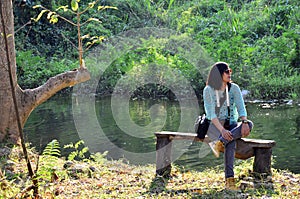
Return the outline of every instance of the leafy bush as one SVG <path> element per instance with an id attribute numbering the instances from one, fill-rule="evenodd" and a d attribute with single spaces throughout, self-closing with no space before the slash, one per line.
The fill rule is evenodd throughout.
<path id="1" fill-rule="evenodd" d="M 126 54 L 121 57 L 114 62 L 112 64 L 102 75 L 98 85 L 97 93 L 103 93 L 109 91 L 110 93 L 114 92 L 121 93 L 137 90 L 133 93 L 131 93 L 132 97 L 147 97 L 156 98 L 156 96 L 169 96 L 172 100 L 174 97 L 171 91 L 170 87 L 177 88 L 181 88 L 183 83 L 186 82 L 195 89 L 195 91 L 201 91 L 204 87 L 202 75 L 199 72 L 194 66 L 182 57 L 178 55 L 173 55 L 169 52 L 159 48 L 153 47 L 146 48 L 142 48 Z M 115 88 L 117 83 L 122 86 L 119 90 Z M 181 94 L 185 96 L 185 89 L 177 89 L 181 90 Z M 140 85 L 144 86 L 136 88 L 138 81 Z M 150 81 L 153 84 L 146 84 Z M 200 92 L 196 93 L 200 96 Z"/>
<path id="2" fill-rule="evenodd" d="M 298 0 L 287 1 L 283 0 L 275 1 L 264 0 L 240 1 L 207 0 L 203 1 L 160 1 L 107 0 L 102 5 L 116 6 L 119 10 L 108 10 L 97 16 L 102 22 L 101 26 L 92 23 L 82 29 L 83 34 L 91 33 L 96 35 L 113 36 L 130 29 L 146 27 L 160 27 L 172 29 L 179 33 L 190 36 L 203 47 L 215 61 L 227 61 L 234 70 L 234 80 L 244 89 L 250 90 L 254 98 L 266 99 L 278 97 L 300 96 L 299 87 L 300 57 L 299 20 L 300 16 Z M 40 23 L 25 27 L 16 33 L 16 46 L 20 54 L 30 49 L 40 55 L 33 58 L 30 52 L 26 56 L 29 60 L 23 59 L 24 63 L 28 62 L 31 67 L 23 66 L 18 63 L 19 80 L 24 87 L 32 87 L 44 81 L 54 73 L 51 64 L 63 71 L 64 67 L 60 64 L 69 65 L 66 60 L 55 61 L 42 58 L 52 56 L 73 59 L 75 50 L 66 38 L 70 38 L 73 43 L 76 38 L 76 31 L 62 22 L 56 26 L 50 25 L 42 19 Z M 138 60 L 147 60 L 147 63 L 167 63 L 159 56 L 150 55 L 145 48 L 139 52 L 135 51 L 117 60 L 111 68 L 106 70 L 100 81 L 98 91 L 102 93 L 110 93 L 118 80 L 131 69 L 147 70 Z M 187 64 L 179 65 L 174 62 L 169 65 L 175 64 L 178 70 L 184 73 L 199 94 L 205 81 L 194 75 L 192 70 L 188 72 Z M 17 29 L 27 21 L 21 16 L 31 16 L 35 13 L 28 6 L 22 9 L 15 7 Z M 43 0 L 41 4 L 46 5 L 51 9 L 66 4 L 65 0 L 50 3 Z M 163 52 L 163 48 L 156 48 L 157 53 L 163 57 L 167 56 L 168 52 Z M 273 95 L 279 90 L 291 93 L 284 95 Z M 88 18 L 97 15 L 91 11 L 84 17 Z M 172 59 L 179 60 L 180 55 L 171 55 Z M 294 82 L 293 87 L 289 86 L 285 82 Z M 98 68 L 92 68 L 92 73 L 97 72 Z M 285 83 L 276 84 L 275 79 Z M 267 89 L 271 84 L 275 90 Z M 147 93 L 140 88 L 139 93 Z M 166 93 L 163 87 L 161 93 Z M 154 88 L 151 86 L 145 89 Z M 84 0 L 83 4 L 88 3 Z"/>
<path id="3" fill-rule="evenodd" d="M 18 84 L 23 88 L 33 88 L 39 86 L 47 81 L 47 79 L 58 74 L 69 70 L 78 67 L 78 62 L 70 60 L 63 59 L 53 58 L 48 61 L 43 57 L 34 55 L 32 51 L 28 51 L 22 52 L 23 51 L 18 51 L 16 56 L 17 70 Z"/>

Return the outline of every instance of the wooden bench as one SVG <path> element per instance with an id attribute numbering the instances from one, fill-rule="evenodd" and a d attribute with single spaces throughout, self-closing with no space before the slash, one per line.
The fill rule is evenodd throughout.
<path id="1" fill-rule="evenodd" d="M 253 171 L 260 174 L 271 174 L 271 165 L 272 147 L 274 147 L 276 143 L 274 140 L 268 140 L 254 139 L 243 138 L 236 140 L 237 145 L 235 157 L 239 159 L 243 159 L 244 160 L 254 156 Z M 172 151 L 172 140 L 189 140 L 205 142 L 206 143 L 210 142 L 208 137 L 201 139 L 197 138 L 195 133 L 172 132 L 166 131 L 156 132 L 155 135 L 157 140 L 156 145 L 156 174 L 164 177 L 169 176 L 171 172 L 171 165 L 172 159 L 171 161 Z"/>

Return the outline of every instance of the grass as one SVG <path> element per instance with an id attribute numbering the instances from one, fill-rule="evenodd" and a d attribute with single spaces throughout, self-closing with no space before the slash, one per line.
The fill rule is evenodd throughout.
<path id="1" fill-rule="evenodd" d="M 39 169 L 37 175 L 40 185 L 39 190 L 41 198 L 78 198 L 82 199 L 89 198 L 300 198 L 300 174 L 295 174 L 285 170 L 272 170 L 272 177 L 268 177 L 263 180 L 254 180 L 253 176 L 251 172 L 252 159 L 245 161 L 236 160 L 237 165 L 235 169 L 238 185 L 249 184 L 241 192 L 229 192 L 224 190 L 224 184 L 223 171 L 219 168 L 209 168 L 201 172 L 192 170 L 188 171 L 184 171 L 177 166 L 173 166 L 171 176 L 169 179 L 162 178 L 155 175 L 155 165 L 138 166 L 129 164 L 123 160 L 115 161 L 109 161 L 99 154 L 93 160 L 75 161 L 68 161 L 62 158 L 46 158 L 41 155 L 39 157 Z M 2 166 L 0 176 L 1 180 L 0 185 L 0 198 L 32 198 L 31 193 L 24 190 L 32 184 L 28 176 L 24 160 L 21 151 L 18 147 L 9 148 L 5 147 L 0 149 L 0 161 Z M 35 161 L 38 156 L 31 150 L 30 154 L 34 168 Z M 252 187 L 254 181 L 256 185 L 260 182 L 267 182 L 268 186 Z"/>

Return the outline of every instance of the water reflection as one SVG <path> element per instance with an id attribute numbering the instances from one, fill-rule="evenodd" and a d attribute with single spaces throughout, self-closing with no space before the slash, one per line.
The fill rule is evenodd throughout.
<path id="1" fill-rule="evenodd" d="M 117 159 L 124 157 L 123 151 L 131 152 L 136 154 L 141 153 L 147 154 L 155 151 L 155 139 L 153 132 L 163 129 L 164 130 L 177 131 L 182 120 L 181 115 L 182 110 L 188 107 L 180 107 L 178 102 L 158 101 L 149 100 L 135 101 L 130 101 L 129 105 L 129 114 L 132 121 L 142 129 L 149 129 L 142 132 L 137 131 L 129 135 L 124 133 L 124 127 L 120 128 L 115 120 L 115 116 L 112 111 L 110 98 L 96 99 L 94 110 L 96 111 L 97 119 L 103 131 L 105 138 L 90 132 L 93 131 L 92 124 L 86 123 L 84 127 L 90 135 L 89 139 L 99 141 L 93 146 L 89 146 L 98 151 L 103 152 L 109 148 L 109 157 Z M 300 119 L 299 106 L 278 106 L 267 109 L 263 109 L 257 104 L 247 104 L 247 108 L 250 119 L 254 122 L 255 126 L 251 134 L 250 138 L 267 139 L 272 139 L 276 140 L 276 146 L 273 150 L 274 160 L 273 168 L 288 169 L 296 173 L 300 173 L 300 147 L 299 143 L 300 139 Z M 25 126 L 24 131 L 28 140 L 40 151 L 49 142 L 53 139 L 58 139 L 62 146 L 72 142 L 74 143 L 81 139 L 77 132 L 74 122 L 71 97 L 54 97 L 34 110 Z M 222 166 L 223 162 L 222 158 L 215 159 L 207 146 L 201 142 L 194 143 L 190 141 L 175 141 L 173 148 L 182 151 L 182 155 L 175 163 L 187 168 L 197 169 L 201 171 L 207 167 L 218 166 Z M 151 154 L 146 160 L 142 155 L 129 160 L 132 163 L 155 163 L 155 155 Z M 185 120 L 190 120 L 191 127 L 188 131 L 193 129 L 194 116 L 191 110 L 191 114 L 186 116 Z M 110 141 L 112 145 L 104 144 Z M 88 118 L 89 111 L 85 110 Z M 63 154 L 68 153 L 63 150 Z M 137 137 L 135 133 L 139 133 Z M 187 112 L 190 110 L 183 110 Z"/>

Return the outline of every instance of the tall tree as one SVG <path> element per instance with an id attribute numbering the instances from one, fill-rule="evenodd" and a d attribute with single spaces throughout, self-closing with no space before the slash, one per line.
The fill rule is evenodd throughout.
<path id="1" fill-rule="evenodd" d="M 86 81 L 90 79 L 89 71 L 84 67 L 72 70 L 52 77 L 44 84 L 36 88 L 23 90 L 17 83 L 16 68 L 16 63 L 14 33 L 14 25 L 13 6 L 11 0 L 1 0 L 0 5 L 1 13 L 0 28 L 0 81 L 0 141 L 6 138 L 10 139 L 16 144 L 20 139 L 18 130 L 17 119 L 17 115 L 14 107 L 9 76 L 12 75 L 13 83 L 13 88 L 16 95 L 18 111 L 22 129 L 24 125 L 30 114 L 37 106 L 44 102 L 56 93 L 62 89 Z M 8 70 L 10 66 L 12 70 Z"/>

